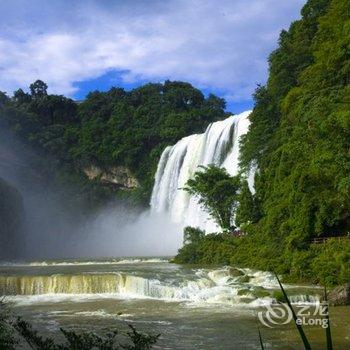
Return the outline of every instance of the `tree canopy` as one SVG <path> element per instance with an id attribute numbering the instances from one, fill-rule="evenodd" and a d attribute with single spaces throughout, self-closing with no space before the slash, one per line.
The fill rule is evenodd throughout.
<path id="1" fill-rule="evenodd" d="M 93 165 L 107 169 L 114 166 L 126 166 L 137 177 L 141 186 L 135 195 L 144 203 L 148 202 L 154 179 L 154 175 L 159 157 L 166 146 L 176 143 L 181 138 L 190 134 L 204 132 L 209 123 L 226 118 L 225 101 L 211 94 L 207 97 L 199 90 L 188 83 L 173 81 L 156 84 L 147 84 L 129 91 L 114 87 L 106 92 L 93 91 L 83 101 L 77 102 L 63 96 L 48 94 L 48 86 L 40 79 L 30 85 L 29 94 L 20 89 L 15 92 L 11 98 L 0 92 L 0 122 L 31 145 L 53 158 L 59 163 L 63 163 L 79 171 L 85 167 Z"/>
<path id="2" fill-rule="evenodd" d="M 288 31 L 283 31 L 280 36 L 279 47 L 270 57 L 270 73 L 267 85 L 258 87 L 255 96 L 255 107 L 251 117 L 251 128 L 242 143 L 241 165 L 247 169 L 253 164 L 259 166 L 256 178 L 256 196 L 261 202 L 264 217 L 258 222 L 261 230 L 280 236 L 291 244 L 299 246 L 316 236 L 333 236 L 345 234 L 350 230 L 349 172 L 350 168 L 350 92 L 349 88 L 350 64 L 350 21 L 350 2 L 343 0 L 311 0 L 302 9 L 302 19 L 293 23 Z"/>
<path id="3" fill-rule="evenodd" d="M 234 227 L 234 211 L 238 203 L 238 192 L 240 185 L 240 179 L 238 176 L 234 177 L 230 176 L 224 168 L 220 168 L 210 164 L 208 167 L 200 167 L 203 168 L 196 172 L 192 178 L 188 180 L 184 189 L 188 193 L 197 197 L 199 203 L 212 217 L 216 222 L 224 231 L 228 231 Z"/>

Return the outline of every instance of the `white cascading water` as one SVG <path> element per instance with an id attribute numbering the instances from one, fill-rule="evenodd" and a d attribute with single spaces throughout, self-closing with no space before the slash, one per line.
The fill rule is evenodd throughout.
<path id="1" fill-rule="evenodd" d="M 226 168 L 230 175 L 236 175 L 239 169 L 238 165 L 239 153 L 239 141 L 241 136 L 247 133 L 249 126 L 249 118 L 250 110 L 241 114 L 232 116 L 224 120 L 210 124 L 204 134 L 196 134 L 183 138 L 173 146 L 167 147 L 164 151 L 159 162 L 155 178 L 155 182 L 151 199 L 151 207 L 152 213 L 168 213 L 172 222 L 183 224 L 183 226 L 188 226 L 199 227 L 209 232 L 217 231 L 218 227 L 209 216 L 199 205 L 196 198 L 190 196 L 186 191 L 182 190 L 186 183 L 195 173 L 200 165 L 206 166 L 212 164 Z"/>
<path id="2" fill-rule="evenodd" d="M 230 267 L 225 267 L 215 270 L 198 269 L 190 278 L 184 280 L 162 280 L 129 274 L 124 272 L 69 274 L 60 274 L 37 276 L 0 276 L 0 294 L 7 296 L 7 300 L 18 301 L 24 301 L 23 297 L 28 298 L 39 296 L 43 297 L 48 296 L 54 299 L 58 297 L 80 296 L 85 298 L 102 296 L 102 295 L 124 299 L 135 298 L 150 298 L 171 301 L 181 301 L 204 304 L 219 304 L 254 307 L 269 304 L 275 302 L 274 291 L 278 289 L 277 281 L 273 274 L 266 272 L 254 271 L 247 269 L 237 269 Z M 290 296 L 292 303 L 316 303 L 320 296 L 316 294 L 308 294 L 298 292 Z M 265 294 L 261 296 L 263 290 Z"/>

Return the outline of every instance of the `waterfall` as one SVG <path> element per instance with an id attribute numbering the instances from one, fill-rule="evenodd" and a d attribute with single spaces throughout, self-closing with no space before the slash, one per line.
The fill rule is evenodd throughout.
<path id="1" fill-rule="evenodd" d="M 119 274 L 94 274 L 68 275 L 54 274 L 56 275 L 44 276 L 0 276 L 0 295 L 32 295 L 55 294 L 89 294 L 110 293 L 114 293 L 117 291 L 116 287 L 123 282 L 123 277 Z"/>
<path id="2" fill-rule="evenodd" d="M 194 174 L 198 170 L 198 166 L 202 165 L 206 166 L 212 164 L 226 168 L 230 175 L 236 175 L 239 169 L 238 165 L 239 151 L 239 138 L 248 131 L 250 110 L 234 116 L 231 116 L 227 119 L 210 124 L 204 134 L 196 134 L 183 138 L 173 146 L 169 146 L 164 150 L 159 162 L 155 178 L 155 182 L 151 199 L 151 207 L 152 213 L 168 213 L 172 222 L 203 228 L 208 232 L 213 232 L 217 230 L 217 226 L 199 205 L 196 198 L 192 197 L 185 191 L 181 189 Z"/>

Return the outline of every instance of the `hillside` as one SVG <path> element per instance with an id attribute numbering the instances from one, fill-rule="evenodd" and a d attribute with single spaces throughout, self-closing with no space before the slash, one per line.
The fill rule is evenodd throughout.
<path id="1" fill-rule="evenodd" d="M 350 40 L 350 5 L 348 1 L 337 0 L 331 1 L 309 1 L 302 11 L 302 20 L 292 24 L 289 31 L 281 33 L 280 46 L 270 57 L 270 76 L 266 86 L 258 88 L 255 96 L 257 104 L 251 117 L 252 122 L 250 132 L 246 135 L 242 147 L 242 163 L 246 168 L 254 162 L 258 167 L 256 182 L 257 196 L 260 200 L 264 217 L 259 224 L 265 232 L 277 232 L 293 246 L 302 245 L 305 240 L 321 236 L 334 236 L 346 234 L 350 229 L 350 153 L 350 109 L 350 60 L 349 56 Z"/>
<path id="2" fill-rule="evenodd" d="M 157 162 L 162 151 L 165 147 L 192 133 L 203 132 L 209 123 L 226 118 L 225 101 L 211 94 L 207 97 L 188 83 L 167 81 L 163 84 L 148 84 L 130 91 L 126 91 L 120 88 L 113 88 L 106 92 L 91 92 L 84 101 L 77 102 L 63 96 L 47 94 L 47 85 L 39 80 L 30 86 L 30 94 L 18 89 L 10 99 L 5 93 L 0 93 L 0 122 L 3 128 L 9 129 L 22 140 L 43 156 L 42 169 L 48 171 L 49 176 L 64 184 L 69 183 L 77 187 L 77 197 L 82 197 L 94 205 L 105 202 L 115 196 L 131 198 L 134 202 L 147 205 L 153 184 Z"/>

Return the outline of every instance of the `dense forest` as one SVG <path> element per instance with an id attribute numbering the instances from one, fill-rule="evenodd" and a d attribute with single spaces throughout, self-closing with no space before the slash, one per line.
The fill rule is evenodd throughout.
<path id="1" fill-rule="evenodd" d="M 252 125 L 243 142 L 242 149 L 242 165 L 248 168 L 252 163 L 257 165 L 259 170 L 256 177 L 256 188 L 264 218 L 261 223 L 264 231 L 278 232 L 283 236 L 288 235 L 289 244 L 296 246 L 302 245 L 305 240 L 316 236 L 341 235 L 350 230 L 350 130 L 349 126 L 350 118 L 350 59 L 349 55 L 350 35 L 349 21 L 350 5 L 348 1 L 336 0 L 332 1 L 312 0 L 302 9 L 302 20 L 293 23 L 289 31 L 281 33 L 280 46 L 270 57 L 270 76 L 267 85 L 258 89 L 255 95 L 256 103 L 254 111 L 251 117 Z"/>
<path id="2" fill-rule="evenodd" d="M 241 148 L 241 166 L 243 173 L 252 168 L 256 169 L 255 182 L 255 195 L 251 193 L 246 185 L 241 189 L 239 216 L 240 225 L 248 235 L 243 239 L 209 236 L 197 244 L 183 248 L 176 260 L 206 263 L 224 263 L 239 264 L 277 271 L 299 279 L 306 279 L 327 284 L 343 283 L 350 280 L 350 240 L 346 238 L 350 230 L 350 2 L 346 0 L 309 0 L 301 12 L 301 19 L 291 24 L 289 30 L 281 32 L 278 48 L 269 56 L 269 76 L 266 86 L 258 86 L 255 95 L 255 108 L 250 116 L 251 124 L 249 131 L 243 138 Z M 325 238 L 322 244 L 313 244 L 315 238 Z"/>
<path id="3" fill-rule="evenodd" d="M 155 171 L 159 157 L 165 146 L 176 143 L 179 139 L 192 133 L 203 132 L 209 123 L 227 117 L 224 100 L 211 94 L 206 97 L 197 89 L 187 83 L 167 81 L 163 84 L 148 84 L 130 91 L 126 91 L 120 88 L 112 88 L 107 92 L 91 92 L 82 102 L 77 102 L 63 96 L 48 94 L 46 84 L 39 80 L 31 84 L 28 94 L 21 89 L 14 92 L 12 98 L 0 92 L 0 122 L 2 127 L 11 130 L 21 140 L 28 144 L 43 157 L 41 168 L 54 182 L 72 185 L 77 191 L 65 200 L 72 201 L 75 197 L 93 206 L 103 203 L 115 196 L 131 198 L 139 204 L 147 204 L 153 184 Z M 121 166 L 126 167 L 129 173 L 137 179 L 139 186 L 130 191 L 120 191 L 116 188 L 111 189 L 102 185 L 98 178 L 91 182 L 82 171 L 91 165 L 107 171 L 112 167 Z"/>

